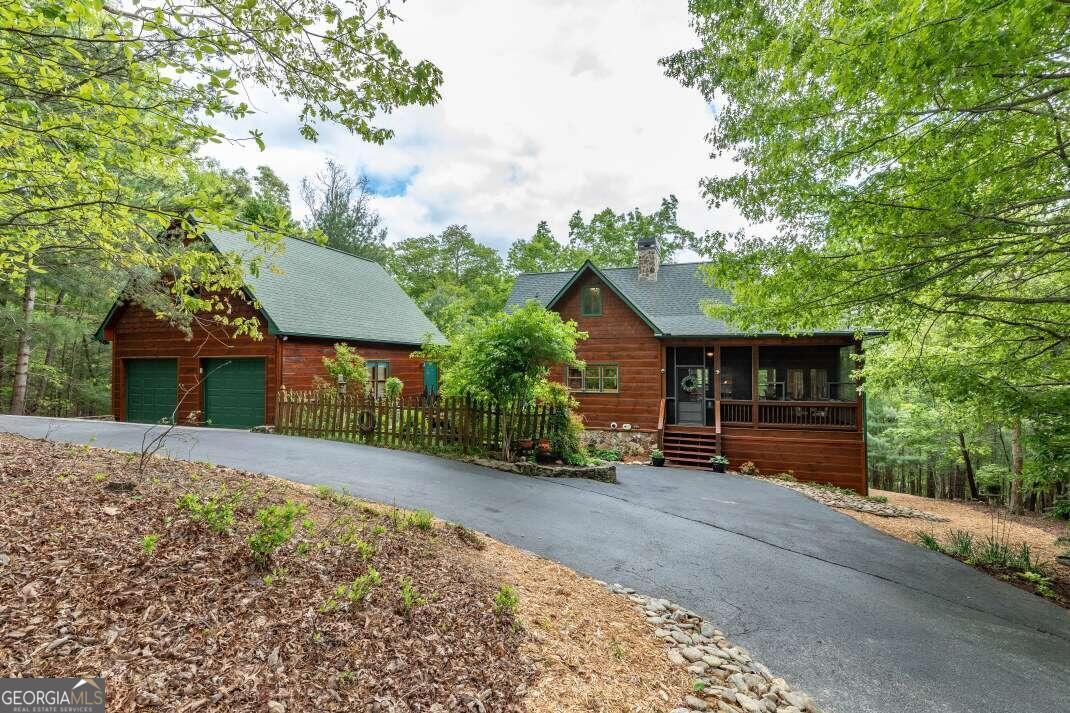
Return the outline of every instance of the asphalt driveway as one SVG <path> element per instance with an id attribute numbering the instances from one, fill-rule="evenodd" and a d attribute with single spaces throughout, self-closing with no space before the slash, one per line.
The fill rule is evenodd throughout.
<path id="1" fill-rule="evenodd" d="M 991 711 L 1070 712 L 1070 613 L 945 557 L 893 539 L 785 488 L 736 476 L 673 469 L 621 466 L 619 484 L 528 478 L 422 455 L 340 443 L 223 430 L 179 428 L 168 444 L 171 455 L 279 475 L 305 483 L 348 487 L 356 495 L 409 508 L 426 507 L 442 518 L 459 522 L 603 580 L 614 581 L 679 602 L 710 619 L 772 669 L 837 713 L 927 713 Z M 103 422 L 0 416 L 0 431 L 138 451 L 145 427 Z"/>

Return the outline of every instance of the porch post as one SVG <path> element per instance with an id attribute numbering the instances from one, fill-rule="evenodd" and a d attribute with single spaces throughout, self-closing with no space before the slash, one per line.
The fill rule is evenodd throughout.
<path id="1" fill-rule="evenodd" d="M 855 418 L 857 431 L 864 431 L 863 418 L 863 395 L 860 388 L 862 384 L 861 380 L 854 380 L 856 391 L 856 413 Z M 856 340 L 854 346 L 854 350 L 856 354 L 862 354 L 862 341 Z M 857 366 L 861 367 L 861 362 L 856 362 Z"/>
<path id="2" fill-rule="evenodd" d="M 757 428 L 759 421 L 758 390 L 758 373 L 759 357 L 757 344 L 752 344 L 752 363 L 751 367 L 752 387 L 752 421 L 753 427 Z"/>
<path id="3" fill-rule="evenodd" d="M 721 349 L 719 344 L 713 345 L 714 359 L 713 379 L 714 383 L 714 406 L 715 428 L 716 433 L 720 436 L 721 430 Z"/>

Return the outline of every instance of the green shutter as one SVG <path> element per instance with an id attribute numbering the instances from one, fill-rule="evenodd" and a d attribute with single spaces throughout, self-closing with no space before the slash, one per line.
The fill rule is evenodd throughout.
<path id="1" fill-rule="evenodd" d="M 126 420 L 131 422 L 154 423 L 171 420 L 177 404 L 177 359 L 128 359 L 123 361 L 125 366 L 125 392 Z"/>
<path id="2" fill-rule="evenodd" d="M 202 360 L 204 419 L 209 426 L 239 428 L 251 428 L 265 423 L 265 363 L 263 358 L 222 358 Z"/>

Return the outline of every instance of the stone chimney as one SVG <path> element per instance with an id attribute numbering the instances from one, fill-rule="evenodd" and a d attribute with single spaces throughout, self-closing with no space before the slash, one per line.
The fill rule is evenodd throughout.
<path id="1" fill-rule="evenodd" d="M 641 281 L 652 282 L 656 282 L 660 265 L 660 254 L 658 242 L 655 237 L 642 237 L 637 242 L 638 268 L 638 279 Z"/>

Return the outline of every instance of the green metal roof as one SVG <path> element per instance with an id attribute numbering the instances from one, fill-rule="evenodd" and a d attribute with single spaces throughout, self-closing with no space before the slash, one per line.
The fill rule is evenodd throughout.
<path id="1" fill-rule="evenodd" d="M 375 262 L 310 242 L 294 238 L 284 238 L 281 252 L 266 256 L 257 275 L 246 273 L 246 287 L 268 321 L 270 333 L 287 336 L 414 345 L 420 345 L 429 334 L 437 342 L 445 342 L 443 335 L 383 267 Z M 219 252 L 240 254 L 245 265 L 254 257 L 263 255 L 263 249 L 248 242 L 244 234 L 228 231 L 209 229 L 204 233 Z M 114 306 L 98 333 L 102 332 L 115 310 Z"/>
<path id="2" fill-rule="evenodd" d="M 708 285 L 701 269 L 710 263 L 662 264 L 656 281 L 639 281 L 637 267 L 599 269 L 589 261 L 575 271 L 544 273 L 525 273 L 518 276 L 508 301 L 508 306 L 517 306 L 533 299 L 550 308 L 577 282 L 588 272 L 598 277 L 649 325 L 657 336 L 694 337 L 766 336 L 779 334 L 774 332 L 744 333 L 723 321 L 710 318 L 701 307 L 704 302 L 731 304 L 731 294 L 726 290 Z M 822 335 L 853 335 L 855 330 L 846 329 L 813 332 Z"/>

